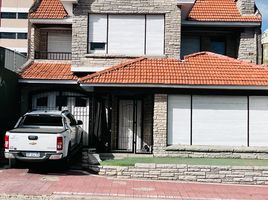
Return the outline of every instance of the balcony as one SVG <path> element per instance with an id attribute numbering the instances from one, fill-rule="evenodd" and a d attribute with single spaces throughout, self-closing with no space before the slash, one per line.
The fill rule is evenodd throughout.
<path id="1" fill-rule="evenodd" d="M 35 51 L 35 59 L 39 59 L 56 60 L 71 60 L 72 58 L 72 53 L 70 52 L 51 52 L 39 51 Z"/>
<path id="2" fill-rule="evenodd" d="M 57 26 L 53 25 L 45 25 L 47 26 L 43 25 L 44 26 L 38 25 L 41 26 L 40 28 L 36 26 L 35 28 L 33 44 L 34 47 L 32 53 L 31 51 L 32 58 L 36 59 L 49 60 L 71 60 L 72 58 L 72 31 L 70 26 L 68 25 Z"/>

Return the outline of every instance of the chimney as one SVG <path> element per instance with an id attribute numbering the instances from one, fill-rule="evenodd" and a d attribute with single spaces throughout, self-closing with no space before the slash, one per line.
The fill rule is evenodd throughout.
<path id="1" fill-rule="evenodd" d="M 255 15 L 256 9 L 255 4 L 255 0 L 236 0 L 237 7 L 241 14 L 242 15 Z"/>

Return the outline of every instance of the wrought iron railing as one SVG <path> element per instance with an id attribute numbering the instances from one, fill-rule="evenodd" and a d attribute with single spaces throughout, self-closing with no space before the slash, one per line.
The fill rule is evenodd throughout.
<path id="1" fill-rule="evenodd" d="M 72 53 L 70 52 L 49 52 L 35 51 L 35 59 L 39 59 L 56 60 L 71 60 L 72 58 Z"/>

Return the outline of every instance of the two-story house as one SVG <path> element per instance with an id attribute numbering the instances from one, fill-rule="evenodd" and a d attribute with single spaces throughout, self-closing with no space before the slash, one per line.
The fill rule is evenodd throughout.
<path id="1" fill-rule="evenodd" d="M 22 69 L 20 82 L 22 95 L 21 102 L 23 113 L 28 109 L 69 109 L 76 117 L 84 121 L 84 129 L 89 132 L 84 137 L 84 144 L 102 151 L 140 153 L 154 153 L 154 155 L 177 155 L 183 152 L 193 152 L 197 151 L 218 153 L 218 147 L 229 155 L 242 147 L 246 151 L 251 151 L 268 146 L 268 136 L 266 132 L 268 128 L 268 70 L 263 66 L 256 64 L 261 62 L 261 46 L 260 41 L 261 16 L 253 0 L 131 0 L 38 0 L 31 9 L 30 20 L 29 63 Z"/>

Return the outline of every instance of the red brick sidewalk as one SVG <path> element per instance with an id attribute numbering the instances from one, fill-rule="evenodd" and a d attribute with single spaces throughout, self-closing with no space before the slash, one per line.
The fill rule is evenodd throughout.
<path id="1" fill-rule="evenodd" d="M 175 182 L 129 180 L 108 179 L 109 178 L 92 175 L 83 175 L 82 173 L 77 175 L 72 175 L 74 172 L 56 174 L 51 174 L 29 173 L 28 169 L 4 169 L 0 171 L 0 193 L 11 194 L 36 195 L 51 195 L 55 194 L 60 195 L 68 195 L 72 194 L 77 195 L 96 196 L 140 198 L 165 199 L 241 199 L 268 200 L 268 187 L 252 186 L 226 185 L 208 184 L 185 183 Z"/>

